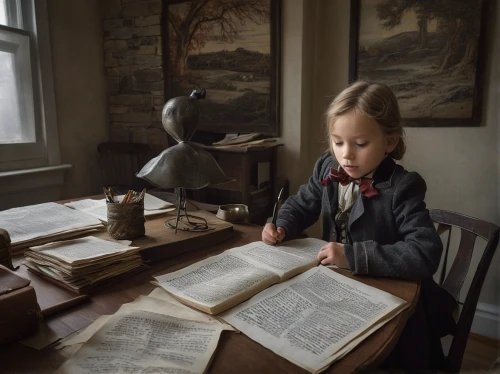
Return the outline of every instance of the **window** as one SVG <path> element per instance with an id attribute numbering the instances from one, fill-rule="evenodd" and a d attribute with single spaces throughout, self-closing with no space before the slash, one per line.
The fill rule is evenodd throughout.
<path id="1" fill-rule="evenodd" d="M 60 164 L 57 133 L 57 125 L 55 121 L 55 112 L 47 12 L 46 0 L 0 0 L 0 171 L 18 170 L 43 167 Z"/>

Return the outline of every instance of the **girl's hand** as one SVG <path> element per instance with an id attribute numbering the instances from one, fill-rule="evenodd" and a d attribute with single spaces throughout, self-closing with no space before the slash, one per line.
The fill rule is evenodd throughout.
<path id="1" fill-rule="evenodd" d="M 267 244 L 272 245 L 279 243 L 283 240 L 286 234 L 285 230 L 281 227 L 276 228 L 274 224 L 272 223 L 267 223 L 264 227 L 263 231 L 262 232 L 262 241 Z"/>
<path id="2" fill-rule="evenodd" d="M 330 242 L 320 249 L 317 257 L 322 265 L 335 265 L 341 268 L 345 268 L 349 269 L 345 256 L 344 251 L 344 245 L 340 243 Z"/>

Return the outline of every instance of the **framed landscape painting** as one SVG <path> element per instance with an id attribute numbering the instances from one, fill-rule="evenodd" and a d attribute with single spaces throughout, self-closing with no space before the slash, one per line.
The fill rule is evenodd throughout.
<path id="1" fill-rule="evenodd" d="M 195 87 L 207 90 L 206 98 L 200 101 L 201 113 L 199 130 L 222 133 L 261 133 L 275 136 L 279 135 L 280 44 L 280 0 L 168 0 L 163 2 L 162 26 L 165 88 L 165 100 L 177 96 L 188 96 Z"/>
<path id="2" fill-rule="evenodd" d="M 418 0 L 351 0 L 351 19 L 349 77 L 349 81 L 366 80 L 388 84 L 396 94 L 405 126 L 479 126 L 481 117 L 482 75 L 484 68 L 484 53 L 485 21 L 488 5 L 487 0 L 444 0 L 440 1 Z"/>

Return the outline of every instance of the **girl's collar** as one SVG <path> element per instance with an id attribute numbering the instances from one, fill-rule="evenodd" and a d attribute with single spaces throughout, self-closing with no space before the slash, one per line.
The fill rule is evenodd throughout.
<path id="1" fill-rule="evenodd" d="M 394 160 L 390 157 L 386 157 L 379 165 L 375 171 L 373 175 L 373 185 L 378 184 L 376 188 L 384 188 L 390 186 L 390 180 L 392 176 L 395 169 L 396 164 Z"/>

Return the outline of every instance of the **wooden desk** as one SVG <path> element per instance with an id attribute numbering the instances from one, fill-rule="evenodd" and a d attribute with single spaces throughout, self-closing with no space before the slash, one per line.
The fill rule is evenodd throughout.
<path id="1" fill-rule="evenodd" d="M 175 271 L 232 247 L 238 246 L 261 239 L 261 227 L 253 225 L 234 225 L 234 236 L 224 242 L 216 244 L 153 264 L 150 270 L 140 273 L 119 283 L 106 288 L 91 297 L 92 301 L 57 315 L 48 321 L 48 325 L 62 336 L 66 336 L 84 328 L 101 315 L 115 313 L 122 304 L 133 301 L 137 296 L 149 294 L 155 287 L 149 283 L 152 275 Z M 350 373 L 358 369 L 372 368 L 381 363 L 391 351 L 416 303 L 420 288 L 417 283 L 390 279 L 351 276 L 348 272 L 338 270 L 343 274 L 391 293 L 411 303 L 409 310 L 404 311 L 364 341 L 345 357 L 331 366 L 326 373 Z M 208 373 L 303 373 L 307 372 L 241 334 L 224 332 L 221 337 L 212 362 L 209 368 Z M 0 365 L 2 373 L 22 373 L 26 372 L 51 373 L 66 360 L 56 350 L 48 348 L 38 351 L 17 343 L 0 348 Z M 41 308 L 46 308 L 75 296 L 68 291 L 59 288 L 27 272 L 25 267 L 21 266 L 18 274 L 32 280 Z M 18 265 L 23 258 L 17 257 L 13 261 Z M 159 221 L 165 219 L 158 216 Z"/>

